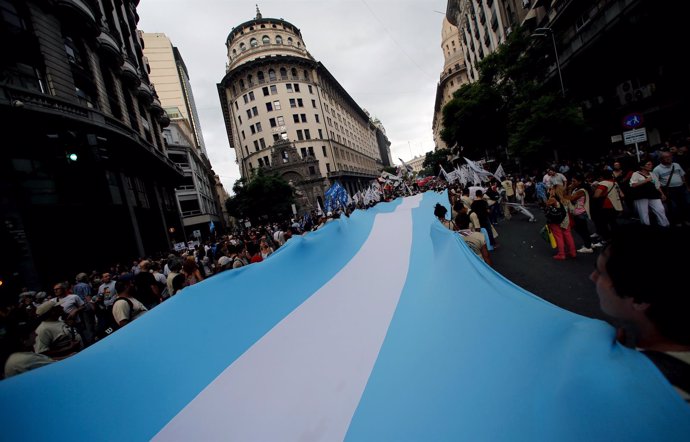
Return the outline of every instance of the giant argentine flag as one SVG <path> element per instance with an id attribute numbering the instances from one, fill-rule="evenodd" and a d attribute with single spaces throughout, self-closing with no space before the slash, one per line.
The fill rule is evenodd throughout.
<path id="1" fill-rule="evenodd" d="M 359 441 L 493 441 L 686 440 L 690 432 L 690 410 L 646 357 L 614 343 L 614 331 L 608 324 L 563 311 L 512 284 L 479 261 L 456 235 L 443 227 L 432 215 L 435 202 L 447 202 L 447 196 L 430 192 L 353 214 L 304 237 L 295 237 L 266 262 L 223 273 L 188 289 L 111 336 L 70 359 L 0 382 L 2 440 L 112 440 Z"/>

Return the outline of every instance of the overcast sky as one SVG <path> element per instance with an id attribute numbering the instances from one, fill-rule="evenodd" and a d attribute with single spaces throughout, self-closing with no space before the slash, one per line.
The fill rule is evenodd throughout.
<path id="1" fill-rule="evenodd" d="M 282 18 L 299 28 L 308 51 L 329 70 L 360 106 L 381 120 L 391 143 L 392 156 L 396 163 L 433 150 L 432 121 L 436 88 L 443 65 L 443 55 L 440 47 L 442 26 L 447 0 L 283 0 L 279 1 L 259 1 L 259 7 L 264 18 Z M 165 33 L 179 49 L 187 67 L 200 119 L 203 135 L 212 166 L 229 192 L 240 175 L 233 150 L 229 146 L 216 86 L 224 76 L 227 59 L 225 41 L 232 28 L 255 17 L 257 1 L 236 0 L 141 0 L 137 9 L 140 16 L 139 29 L 145 32 Z"/>

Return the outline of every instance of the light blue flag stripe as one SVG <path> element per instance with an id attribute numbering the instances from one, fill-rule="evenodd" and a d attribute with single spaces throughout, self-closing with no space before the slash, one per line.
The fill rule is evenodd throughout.
<path id="1" fill-rule="evenodd" d="M 455 234 L 447 230 L 431 216 L 434 202 L 427 198 L 414 215 L 414 235 L 409 276 L 380 354 L 347 434 L 347 440 L 407 441 L 458 440 L 504 441 L 565 440 L 686 440 L 690 431 L 690 409 L 648 360 L 638 353 L 614 343 L 614 330 L 603 322 L 582 317 L 554 306 L 512 284 L 477 259 Z M 436 195 L 438 201 L 447 205 L 447 195 Z"/>
<path id="2" fill-rule="evenodd" d="M 303 237 L 295 237 L 264 262 L 221 274 L 189 288 L 103 341 L 64 361 L 0 382 L 0 407 L 3 411 L 3 437 L 14 440 L 149 440 L 221 372 L 275 325 L 336 274 L 358 251 L 368 236 L 377 213 L 393 212 L 401 199 L 330 223 L 318 231 Z M 42 423 L 36 426 L 37 415 Z"/>

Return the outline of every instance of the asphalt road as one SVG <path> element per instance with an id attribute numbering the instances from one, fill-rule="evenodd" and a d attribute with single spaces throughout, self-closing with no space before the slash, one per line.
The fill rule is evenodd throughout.
<path id="1" fill-rule="evenodd" d="M 591 254 L 578 254 L 577 258 L 558 261 L 552 259 L 553 252 L 549 244 L 541 238 L 539 231 L 545 224 L 544 214 L 538 207 L 528 207 L 538 221 L 530 224 L 527 217 L 521 214 L 514 215 L 510 220 L 501 220 L 496 229 L 500 235 L 497 239 L 499 247 L 491 253 L 495 269 L 512 282 L 549 302 L 565 309 L 584 316 L 607 320 L 606 316 L 600 311 L 598 299 L 593 283 L 588 278 L 594 267 L 598 251 Z M 573 230 L 576 248 L 582 247 L 582 240 Z"/>

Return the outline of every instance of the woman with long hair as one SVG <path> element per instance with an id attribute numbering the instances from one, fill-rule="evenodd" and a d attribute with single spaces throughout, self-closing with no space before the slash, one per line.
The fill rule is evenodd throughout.
<path id="1" fill-rule="evenodd" d="M 193 285 L 203 280 L 204 279 L 196 263 L 195 257 L 192 255 L 188 255 L 185 259 L 182 266 L 182 272 L 185 276 L 185 286 Z"/>
<path id="2" fill-rule="evenodd" d="M 547 221 L 548 225 L 554 236 L 557 244 L 557 254 L 552 257 L 556 260 L 565 260 L 567 255 L 572 258 L 576 258 L 576 251 L 574 241 L 571 232 L 571 226 L 574 224 L 570 215 L 572 205 L 564 192 L 563 186 L 559 185 L 555 185 L 549 189 L 549 197 L 546 202 L 547 211 L 551 208 L 558 209 L 562 208 L 566 214 L 560 222 L 553 222 Z"/>

